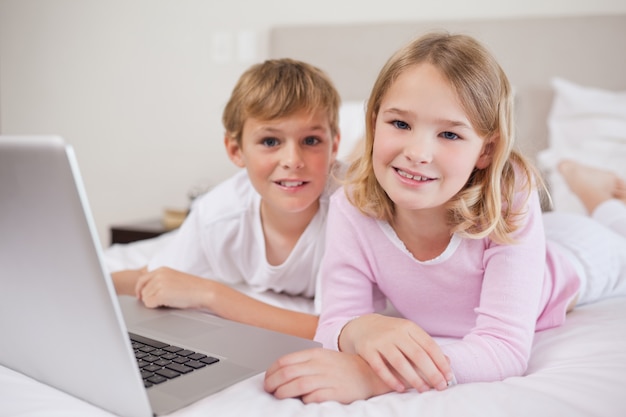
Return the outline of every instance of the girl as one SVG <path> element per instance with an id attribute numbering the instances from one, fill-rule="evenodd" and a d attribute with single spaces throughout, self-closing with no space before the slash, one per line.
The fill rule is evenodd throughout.
<path id="1" fill-rule="evenodd" d="M 306 402 L 330 400 L 349 402 L 390 391 L 444 389 L 455 382 L 494 381 L 525 373 L 535 332 L 560 325 L 578 298 L 582 303 L 608 293 L 626 293 L 626 239 L 586 217 L 561 214 L 548 216 L 550 229 L 546 240 L 538 190 L 542 185 L 532 166 L 514 149 L 513 95 L 507 77 L 492 55 L 474 39 L 468 36 L 434 33 L 415 40 L 393 56 L 382 69 L 369 98 L 366 117 L 367 131 L 364 155 L 350 166 L 346 188 L 334 194 L 329 208 L 327 251 L 320 271 L 322 282 L 322 310 L 315 338 L 329 348 L 299 352 L 279 359 L 266 373 L 265 389 L 279 398 L 299 397 Z M 385 295 L 404 318 L 376 315 L 376 305 Z"/>

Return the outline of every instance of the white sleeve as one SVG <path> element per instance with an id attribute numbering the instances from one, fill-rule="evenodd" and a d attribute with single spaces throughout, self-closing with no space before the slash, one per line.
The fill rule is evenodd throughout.
<path id="1" fill-rule="evenodd" d="M 152 270 L 162 266 L 166 266 L 177 270 L 186 272 L 195 275 L 207 277 L 211 274 L 211 267 L 204 252 L 201 238 L 202 226 L 200 219 L 202 211 L 201 207 L 195 206 L 191 211 L 175 235 L 167 244 L 154 254 L 148 264 L 148 269 Z"/>

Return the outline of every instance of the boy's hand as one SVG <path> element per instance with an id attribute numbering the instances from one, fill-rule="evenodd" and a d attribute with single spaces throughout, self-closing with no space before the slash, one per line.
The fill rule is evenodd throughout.
<path id="1" fill-rule="evenodd" d="M 137 282 L 140 276 L 146 272 L 146 267 L 139 269 L 132 269 L 122 270 L 111 273 L 111 275 L 116 292 L 119 295 L 134 295 Z"/>
<path id="2" fill-rule="evenodd" d="M 407 385 L 422 393 L 433 388 L 440 390 L 447 388 L 449 381 L 453 381 L 454 377 L 448 360 L 432 337 L 414 323 L 405 319 L 385 316 L 377 314 L 369 314 L 357 318 L 347 323 L 342 330 L 340 337 L 340 347 L 342 351 L 357 354 L 364 358 L 378 376 L 392 389 L 399 392 L 404 391 Z"/>
<path id="3" fill-rule="evenodd" d="M 210 295 L 210 288 L 212 281 L 182 272 L 166 267 L 161 267 L 149 272 L 144 268 L 141 275 L 138 279 L 135 288 L 135 295 L 139 299 L 149 308 L 154 308 L 164 306 L 184 309 L 185 308 L 200 308 L 206 305 Z"/>
<path id="4" fill-rule="evenodd" d="M 380 380 L 365 361 L 360 356 L 319 348 L 315 348 L 297 352 L 281 357 L 265 372 L 264 389 L 279 399 L 290 398 L 299 398 L 305 403 L 329 401 L 336 401 L 347 404 L 360 399 L 364 399 L 391 391 L 384 382 Z"/>

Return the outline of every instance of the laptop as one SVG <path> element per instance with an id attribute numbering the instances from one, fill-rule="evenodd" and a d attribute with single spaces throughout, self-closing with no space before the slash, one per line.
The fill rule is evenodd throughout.
<path id="1" fill-rule="evenodd" d="M 264 370 L 279 357 L 290 352 L 318 346 L 316 342 L 226 320 L 200 311 L 146 308 L 133 297 L 116 295 L 112 281 L 104 266 L 101 249 L 72 147 L 58 136 L 0 136 L 0 336 L 0 365 L 10 368 L 118 415 L 127 416 L 145 416 L 167 414 Z"/>

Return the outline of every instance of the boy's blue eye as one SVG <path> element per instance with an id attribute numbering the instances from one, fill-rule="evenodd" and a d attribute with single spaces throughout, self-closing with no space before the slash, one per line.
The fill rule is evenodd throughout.
<path id="1" fill-rule="evenodd" d="M 446 139 L 452 140 L 459 139 L 459 136 L 456 134 L 455 133 L 446 131 L 447 132 L 442 132 L 441 135 Z"/>
<path id="2" fill-rule="evenodd" d="M 392 120 L 392 125 L 397 128 L 400 129 L 406 130 L 410 128 L 408 124 L 405 122 L 398 120 L 394 120 L 393 122 Z"/>
<path id="3" fill-rule="evenodd" d="M 277 146 L 279 142 L 278 139 L 274 138 L 265 138 L 261 141 L 264 146 L 271 147 Z"/>
<path id="4" fill-rule="evenodd" d="M 308 137 L 307 136 L 304 140 L 304 143 L 307 145 L 315 145 L 319 143 L 320 141 L 320 139 L 316 137 L 312 136 Z"/>

